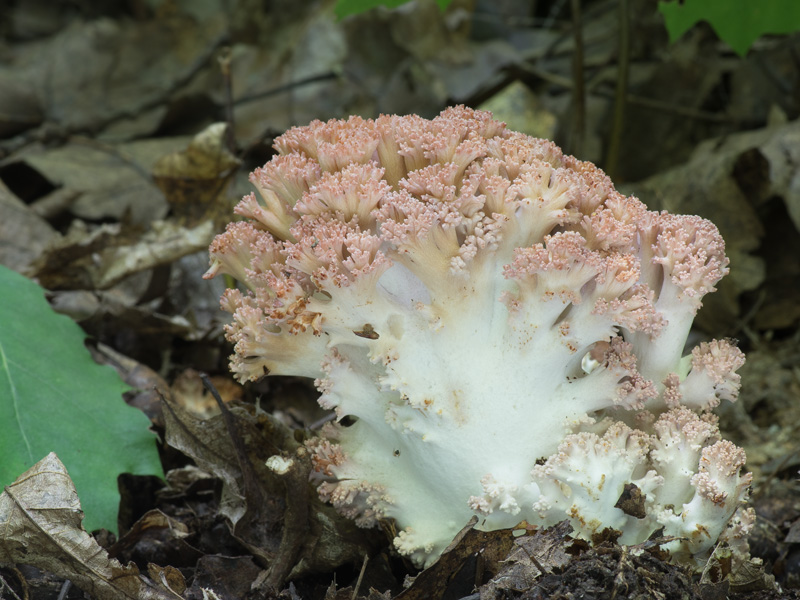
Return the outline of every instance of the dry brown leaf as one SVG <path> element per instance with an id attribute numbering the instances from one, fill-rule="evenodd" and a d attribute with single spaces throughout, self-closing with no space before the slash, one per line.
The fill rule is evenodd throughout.
<path id="1" fill-rule="evenodd" d="M 152 228 L 135 243 L 110 249 L 102 255 L 105 263 L 97 275 L 97 287 L 101 289 L 108 288 L 131 274 L 169 263 L 189 254 L 205 249 L 214 237 L 214 230 L 212 221 L 202 222 L 193 227 L 184 227 L 170 221 L 160 221 L 152 224 Z"/>
<path id="2" fill-rule="evenodd" d="M 719 292 L 704 300 L 704 309 L 698 313 L 698 321 L 708 329 L 726 330 L 739 314 L 739 294 L 761 287 L 766 293 L 753 319 L 756 329 L 779 329 L 794 326 L 800 319 L 800 297 L 795 286 L 786 284 L 800 277 L 800 267 L 797 258 L 800 248 L 800 195 L 797 174 L 800 168 L 800 121 L 793 122 L 708 140 L 699 145 L 688 162 L 625 188 L 641 198 L 652 209 L 665 209 L 672 213 L 698 214 L 710 219 L 717 225 L 725 240 L 727 253 L 731 261 L 731 274 L 719 285 Z"/>
<path id="3" fill-rule="evenodd" d="M 134 224 L 143 225 L 166 215 L 167 208 L 163 196 L 152 181 L 146 168 L 127 154 L 123 148 L 83 139 L 75 138 L 61 147 L 49 148 L 35 148 L 24 153 L 17 160 L 38 172 L 56 187 L 73 192 L 78 196 L 69 206 L 70 211 L 80 218 L 92 220 L 107 218 L 121 219 L 126 215 Z"/>
<path id="4" fill-rule="evenodd" d="M 261 571 L 249 556 L 234 557 L 215 555 L 206 555 L 198 560 L 194 577 L 192 582 L 194 590 L 211 590 L 221 600 L 231 600 L 245 598 L 251 591 L 251 585 Z"/>
<path id="5" fill-rule="evenodd" d="M 193 567 L 203 555 L 202 551 L 191 544 L 189 527 L 183 522 L 157 509 L 151 509 L 139 518 L 108 550 L 110 556 L 119 559 L 134 560 L 140 564 L 144 560 L 153 560 L 148 551 L 152 552 L 153 547 L 157 548 L 158 562 L 174 569 Z M 182 578 L 178 579 L 173 573 L 168 578 L 172 583 L 168 587 L 173 591 L 180 592 L 186 585 Z M 156 582 L 161 582 L 161 574 L 157 577 L 151 574 L 154 566 L 151 562 L 148 566 L 151 579 Z M 123 489 L 123 506 L 127 506 L 126 499 L 132 495 L 130 490 Z M 129 479 L 120 481 L 120 488 L 129 486 Z M 163 575 L 162 567 L 154 567 Z"/>
<path id="6" fill-rule="evenodd" d="M 220 409 L 213 397 L 204 386 L 199 372 L 194 369 L 188 368 L 177 375 L 170 389 L 173 400 L 186 410 L 201 418 L 207 419 L 219 413 Z M 244 389 L 241 384 L 237 383 L 229 376 L 213 376 L 209 378 L 226 404 L 242 398 Z"/>
<path id="7" fill-rule="evenodd" d="M 277 552 L 281 537 L 281 526 L 285 505 L 281 485 L 265 464 L 268 457 L 284 449 L 293 451 L 297 445 L 289 431 L 269 420 L 262 425 L 259 420 L 242 409 L 234 408 L 231 413 L 234 417 L 238 435 L 247 441 L 247 457 L 238 457 L 222 416 L 204 420 L 189 413 L 174 403 L 164 402 L 165 442 L 193 459 L 197 466 L 219 478 L 223 483 L 219 512 L 229 520 L 233 534 L 255 554 L 267 562 Z M 257 488 L 252 493 L 261 497 L 249 497 L 241 463 L 242 458 L 249 462 L 249 468 L 255 473 Z"/>
<path id="8" fill-rule="evenodd" d="M 133 274 L 170 263 L 184 256 L 206 249 L 214 235 L 214 224 L 209 220 L 190 228 L 184 227 L 171 221 L 157 221 L 152 224 L 151 229 L 142 235 L 126 234 L 116 225 L 104 225 L 89 232 L 79 226 L 74 226 L 68 235 L 49 247 L 32 266 L 33 275 L 43 287 L 53 290 L 62 289 L 107 289 Z"/>
<path id="9" fill-rule="evenodd" d="M 334 581 L 326 591 L 325 600 L 392 600 L 392 596 L 390 591 L 380 592 L 372 588 L 368 590 L 364 590 L 356 596 L 354 596 L 354 591 L 357 592 L 361 590 L 355 590 L 350 586 L 338 589 Z"/>
<path id="10" fill-rule="evenodd" d="M 57 234 L 51 226 L 18 198 L 0 180 L 0 213 L 2 217 L 0 221 L 0 263 L 18 272 L 24 272 L 30 264 Z"/>
<path id="11" fill-rule="evenodd" d="M 545 530 L 539 530 L 514 540 L 514 547 L 504 564 L 502 570 L 485 587 L 485 593 L 500 594 L 504 591 L 520 592 L 530 589 L 539 577 L 544 574 L 562 569 L 572 558 L 565 551 L 566 546 L 571 540 L 569 533 L 573 530 L 567 520 Z"/>
<path id="12" fill-rule="evenodd" d="M 99 15 L 89 19 L 70 18 L 56 34 L 37 39 L 37 44 L 27 44 L 8 54 L 7 63 L 26 76 L 22 81 L 28 81 L 45 113 L 46 120 L 56 122 L 73 131 L 102 131 L 106 137 L 126 138 L 141 137 L 153 133 L 161 124 L 168 109 L 167 101 L 199 72 L 212 66 L 211 56 L 222 41 L 226 26 L 224 18 L 210 18 L 201 23 L 196 19 L 173 11 L 158 18 L 117 20 Z M 40 8 L 49 15 L 59 11 L 55 5 Z"/>
<path id="13" fill-rule="evenodd" d="M 715 590 L 729 590 L 733 593 L 739 593 L 754 592 L 766 590 L 774 591 L 778 589 L 774 575 L 768 573 L 762 560 L 758 558 L 744 557 L 734 554 L 729 548 L 717 548 L 705 566 L 699 583 L 708 591 Z"/>
<path id="14" fill-rule="evenodd" d="M 135 599 L 140 600 L 163 600 L 181 598 L 178 594 L 166 589 L 160 589 L 142 575 L 134 563 L 124 566 L 112 559 L 82 527 L 83 514 L 75 488 L 64 466 L 55 454 L 51 453 L 23 474 L 0 495 L 0 562 L 7 565 L 27 564 L 70 580 L 94 598 L 101 600 Z"/>
<path id="15" fill-rule="evenodd" d="M 170 315 L 159 312 L 154 302 L 142 304 L 138 302 L 136 283 L 130 278 L 109 290 L 90 291 L 86 290 L 65 290 L 51 291 L 48 295 L 48 300 L 55 311 L 68 316 L 74 320 L 80 322 L 87 331 L 98 331 L 98 327 L 135 330 L 140 336 L 163 335 L 179 336 L 184 339 L 198 339 L 203 333 L 190 318 L 196 315 Z M 128 375 L 126 369 L 115 367 L 124 377 Z M 130 385 L 143 389 L 141 385 L 135 382 Z M 103 360 L 99 362 L 110 362 L 114 365 L 114 361 Z M 188 302 L 182 306 L 191 306 Z"/>
<path id="16" fill-rule="evenodd" d="M 5 71 L 0 74 L 0 138 L 5 138 L 40 124 L 43 120 L 43 112 L 42 107 L 38 100 L 34 87 L 27 81 L 10 71 Z"/>
<path id="17" fill-rule="evenodd" d="M 491 576 L 499 570 L 500 561 L 504 560 L 513 546 L 514 540 L 512 530 L 507 529 L 488 532 L 478 531 L 473 528 L 477 521 L 477 517 L 473 517 L 444 551 L 434 564 L 417 575 L 412 585 L 396 597 L 395 600 L 426 600 L 430 598 L 451 597 L 457 598 L 469 595 L 485 576 Z"/>
<path id="18" fill-rule="evenodd" d="M 155 182 L 163 192 L 176 217 L 191 224 L 209 218 L 213 218 L 215 212 L 226 212 L 228 208 L 220 199 L 241 162 L 227 149 L 227 125 L 223 123 L 216 123 L 209 126 L 195 136 L 185 149 L 163 156 L 153 166 L 152 171 Z"/>
<path id="19" fill-rule="evenodd" d="M 171 566 L 161 567 L 150 562 L 147 567 L 148 574 L 152 580 L 160 583 L 162 587 L 174 591 L 176 595 L 181 594 L 186 590 L 186 582 L 181 571 L 176 568 Z"/>
<path id="20" fill-rule="evenodd" d="M 373 531 L 357 528 L 353 521 L 340 516 L 331 506 L 323 504 L 307 481 L 308 473 L 304 473 L 302 489 L 287 491 L 288 483 L 264 464 L 273 455 L 295 456 L 300 446 L 290 430 L 269 414 L 259 411 L 255 416 L 239 406 L 230 409 L 238 434 L 245 442 L 247 458 L 255 475 L 256 482 L 246 482 L 222 414 L 204 421 L 172 403 L 164 402 L 165 438 L 167 443 L 193 459 L 199 468 L 221 479 L 223 484 L 219 511 L 229 521 L 233 535 L 262 561 L 271 563 L 275 557 L 285 558 L 284 524 L 292 515 L 286 512 L 287 501 L 296 509 L 304 503 L 308 504 L 308 527 L 293 565 L 282 564 L 282 568 L 292 567 L 288 577 L 294 579 L 310 573 L 328 572 L 345 564 L 359 563 L 366 552 L 375 547 L 381 538 Z M 298 540 L 286 540 L 295 545 Z"/>

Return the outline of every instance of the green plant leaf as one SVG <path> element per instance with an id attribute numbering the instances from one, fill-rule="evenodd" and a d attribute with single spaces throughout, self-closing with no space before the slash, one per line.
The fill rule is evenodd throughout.
<path id="1" fill-rule="evenodd" d="M 154 434 L 149 431 L 149 419 L 140 411 L 125 404 L 121 396 L 127 387 L 112 368 L 95 364 L 84 344 L 85 334 L 72 320 L 53 311 L 45 300 L 42 288 L 19 274 L 0 265 L 0 288 L 2 295 L 0 306 L 0 487 L 4 487 L 50 452 L 55 452 L 67 468 L 78 492 L 86 516 L 84 524 L 88 532 L 102 527 L 116 532 L 119 495 L 116 477 L 121 473 L 162 475 Z"/>
<path id="2" fill-rule="evenodd" d="M 379 6 L 384 6 L 388 8 L 395 8 L 410 1 L 411 0 L 338 0 L 334 10 L 338 20 L 348 16 L 362 13 Z M 435 0 L 441 11 L 443 11 L 448 7 L 452 0 Z"/>
<path id="3" fill-rule="evenodd" d="M 697 22 L 704 20 L 710 24 L 721 40 L 729 44 L 738 55 L 744 56 L 754 41 L 764 34 L 785 34 L 800 30 L 800 1 L 796 0 L 684 0 L 682 1 L 659 2 L 659 10 L 664 17 L 671 43 L 675 41 Z"/>

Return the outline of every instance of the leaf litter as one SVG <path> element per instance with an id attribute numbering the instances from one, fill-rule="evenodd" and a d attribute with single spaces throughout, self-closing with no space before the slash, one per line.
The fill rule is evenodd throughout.
<path id="1" fill-rule="evenodd" d="M 443 16 L 429 2 L 401 12 L 368 12 L 338 24 L 302 3 L 285 3 L 282 11 L 222 10 L 214 1 L 178 8 L 159 3 L 150 15 L 74 17 L 58 6 L 40 15 L 33 3 L 19 3 L 14 35 L 29 42 L 10 44 L 7 65 L 0 72 L 0 262 L 43 283 L 54 306 L 74 316 L 99 341 L 93 349 L 134 387 L 125 397 L 145 411 L 168 442 L 160 446 L 167 484 L 146 477 L 121 477 L 120 539 L 96 532 L 104 546 L 91 546 L 106 568 L 120 569 L 136 597 L 252 598 L 533 597 L 546 591 L 566 597 L 597 584 L 597 598 L 642 588 L 657 597 L 671 589 L 659 581 L 691 586 L 659 561 L 656 549 L 629 552 L 608 540 L 593 549 L 573 543 L 564 530 L 480 533 L 469 527 L 435 566 L 403 585 L 403 575 L 414 572 L 384 548 L 382 533 L 359 530 L 321 503 L 306 482 L 302 442 L 309 426 L 324 418 L 308 385 L 293 379 L 259 381 L 221 410 L 197 384 L 200 370 L 220 375 L 213 381 L 226 397 L 241 394 L 228 390 L 217 300 L 222 289 L 199 279 L 206 259 L 204 249 L 234 200 L 246 190 L 246 172 L 268 159 L 270 138 L 294 124 L 353 113 L 416 112 L 429 117 L 447 103 L 501 99 L 510 83 L 523 83 L 536 105 L 536 120 L 558 138 L 572 118 L 571 42 L 568 13 L 543 22 L 508 19 L 517 5 L 487 7 L 480 23 L 459 5 Z M 792 69 L 797 39 L 776 37 L 744 60 L 731 60 L 702 25 L 671 47 L 663 46 L 663 27 L 644 6 L 634 9 L 635 47 L 621 171 L 639 193 L 675 211 L 675 203 L 701 197 L 716 222 L 721 220 L 741 273 L 703 322 L 751 343 L 752 386 L 732 415 L 722 415 L 746 440 L 752 464 L 770 478 L 770 490 L 754 498 L 772 498 L 768 513 L 781 525 L 758 535 L 770 568 L 792 581 L 790 525 L 800 519 L 791 509 L 796 443 L 788 428 L 770 433 L 773 422 L 797 423 L 790 400 L 800 377 L 789 361 L 799 340 L 784 335 L 800 321 L 793 298 L 796 266 L 777 245 L 798 245 L 796 199 L 790 175 L 798 162 L 792 143 L 798 109 L 787 91 L 799 85 Z M 602 160 L 616 57 L 614 11 L 584 14 L 589 94 L 583 159 Z M 34 544 L 57 559 L 48 565 L 14 554 L 18 537 L 0 536 L 0 563 L 33 565 L 75 583 L 97 597 L 125 597 L 76 563 L 89 558 L 43 540 Z M 723 557 L 699 587 L 703 600 L 731 592 Z M 85 540 L 72 499 L 52 515 L 74 539 Z M 0 585 L 32 585 L 46 581 L 41 574 L 3 568 Z M 46 478 L 50 491 L 71 499 L 67 474 Z M 271 455 L 294 466 L 282 476 L 264 466 Z M 10 509 L 29 537 L 36 527 L 13 504 Z M 228 79 L 216 60 L 224 47 L 230 61 Z M 699 140 L 719 137 L 691 156 Z M 757 566 L 749 579 L 766 585 Z M 773 331 L 783 346 L 771 353 Z M 742 124 L 760 131 L 737 135 Z"/>

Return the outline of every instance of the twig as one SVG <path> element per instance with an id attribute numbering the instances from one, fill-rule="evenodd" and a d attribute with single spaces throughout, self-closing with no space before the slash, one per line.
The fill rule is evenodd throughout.
<path id="1" fill-rule="evenodd" d="M 295 565 L 297 556 L 306 540 L 307 533 L 309 529 L 310 508 L 308 483 L 310 473 L 312 468 L 310 455 L 306 448 L 301 446 L 297 449 L 289 467 L 285 472 L 277 473 L 285 485 L 286 493 L 286 509 L 284 517 L 282 540 L 278 549 L 270 565 L 269 571 L 263 585 L 268 590 L 276 592 L 282 587 L 291 570 Z"/>
<path id="2" fill-rule="evenodd" d="M 239 432 L 232 414 L 223 401 L 219 393 L 206 373 L 200 373 L 200 377 L 205 387 L 212 395 L 216 401 L 230 438 L 242 476 L 243 488 L 244 495 L 250 506 L 259 507 L 265 504 L 263 492 L 254 468 L 250 460 L 243 440 Z"/>
<path id="3" fill-rule="evenodd" d="M 619 0 L 619 54 L 612 126 L 605 164 L 606 173 L 614 180 L 616 174 L 623 129 L 627 93 L 630 55 L 629 0 Z"/>
<path id="4" fill-rule="evenodd" d="M 573 97 L 574 115 L 573 132 L 570 151 L 579 158 L 583 151 L 585 132 L 585 114 L 586 110 L 585 101 L 584 68 L 583 60 L 584 56 L 583 33 L 581 7 L 581 0 L 571 0 L 571 8 L 574 37 L 574 48 L 572 64 L 573 76 Z"/>
<path id="5" fill-rule="evenodd" d="M 321 428 L 325 424 L 332 421 L 336 419 L 336 415 L 333 411 L 307 426 L 307 430 L 313 431 Z"/>
<path id="6" fill-rule="evenodd" d="M 625 567 L 630 564 L 630 560 L 628 557 L 629 550 L 627 546 L 622 546 L 620 557 L 618 563 L 617 573 L 614 578 L 614 583 L 611 596 L 611 600 L 615 600 L 619 591 L 623 585 L 625 589 L 623 593 L 627 598 L 629 586 L 625 581 L 624 573 Z"/>
<path id="7" fill-rule="evenodd" d="M 755 318 L 761 309 L 766 299 L 767 292 L 763 289 L 761 289 L 754 302 L 746 314 L 736 321 L 735 326 L 728 337 L 736 337 L 742 331 L 749 339 L 753 346 L 757 348 L 762 345 L 757 335 L 753 332 L 749 326 L 750 322 Z"/>
<path id="8" fill-rule="evenodd" d="M 542 575 L 550 574 L 552 570 L 548 569 L 546 570 L 533 553 L 527 550 L 524 545 L 520 544 L 519 546 Z"/>
<path id="9" fill-rule="evenodd" d="M 238 105 L 262 99 L 271 96 L 280 94 L 308 84 L 335 79 L 339 77 L 334 71 L 323 74 L 312 76 L 275 87 L 265 91 L 256 93 L 238 98 L 233 105 Z"/>
<path id="10" fill-rule="evenodd" d="M 0 587 L 0 593 L 3 589 L 7 589 L 13 596 L 14 600 L 23 600 L 16 593 L 0 574 L 0 584 L 3 584 Z M 0 598 L 2 598 L 2 594 L 0 594 Z M 26 596 L 27 599 L 27 593 Z"/>
<path id="11" fill-rule="evenodd" d="M 232 89 L 231 60 L 231 50 L 229 45 L 222 48 L 218 57 L 218 61 L 223 79 L 225 106 L 225 114 L 227 126 L 226 135 L 226 143 L 230 152 L 236 154 L 236 145 L 234 129 L 233 96 Z"/>
<path id="12" fill-rule="evenodd" d="M 761 497 L 766 491 L 771 483 L 791 460 L 793 460 L 800 452 L 800 448 L 796 448 L 795 450 L 787 454 L 779 464 L 768 475 L 765 479 L 759 482 L 752 494 L 752 499 L 754 500 Z"/>
<path id="13" fill-rule="evenodd" d="M 369 558 L 368 554 L 365 554 L 361 569 L 352 594 L 351 600 L 356 600 L 358 592 L 360 588 L 365 572 Z"/>
<path id="14" fill-rule="evenodd" d="M 270 563 L 269 570 L 263 584 L 269 590 L 277 591 L 282 587 L 295 563 L 296 558 L 305 541 L 309 527 L 309 517 L 308 482 L 311 469 L 311 461 L 309 453 L 304 447 L 299 447 L 286 472 L 278 473 L 285 487 L 286 493 L 286 510 L 284 516 L 283 533 L 280 545 Z M 248 502 L 248 506 L 258 508 L 266 505 L 261 487 L 233 417 L 206 373 L 201 373 L 200 378 L 217 403 L 230 436 L 242 475 L 244 492 Z"/>
<path id="15" fill-rule="evenodd" d="M 330 72 L 313 76 L 284 84 L 274 88 L 235 99 L 233 103 L 235 108 L 243 104 L 263 99 L 272 96 L 291 91 L 302 86 L 338 78 L 338 74 L 332 71 Z M 248 146 L 242 149 L 239 153 L 239 157 L 249 154 L 253 148 L 258 146 L 263 143 L 265 139 L 272 137 L 278 133 L 267 127 L 258 135 L 253 137 Z"/>
<path id="16" fill-rule="evenodd" d="M 726 115 L 699 110 L 691 107 L 677 105 L 655 99 L 633 94 L 627 94 L 625 103 L 693 119 L 718 123 L 743 123 L 743 121 L 732 118 Z M 573 90 L 574 83 L 572 79 L 545 70 L 535 65 L 529 63 L 516 66 L 521 71 L 548 82 L 566 89 Z M 590 85 L 586 88 L 589 94 L 602 97 L 615 98 L 614 92 L 601 89 L 596 89 Z M 747 123 L 756 124 L 755 120 Z"/>
<path id="17" fill-rule="evenodd" d="M 759 122 L 755 120 L 744 121 L 740 119 L 733 118 L 727 115 L 713 113 L 685 106 L 678 105 L 642 96 L 627 94 L 625 101 L 629 104 L 661 111 L 698 120 L 701 120 L 718 123 L 745 123 L 754 125 Z M 598 95 L 602 95 L 611 96 L 610 95 L 599 90 Z"/>
<path id="18" fill-rule="evenodd" d="M 229 41 L 227 33 L 223 33 L 213 40 L 195 60 L 186 71 L 174 79 L 166 89 L 159 95 L 143 102 L 136 106 L 129 109 L 123 109 L 103 120 L 95 124 L 95 132 L 104 129 L 110 125 L 122 120 L 138 117 L 144 112 L 157 107 L 164 103 L 175 93 L 190 82 L 201 71 L 206 67 L 218 48 Z"/>
<path id="19" fill-rule="evenodd" d="M 523 52 L 523 57 L 527 60 L 533 60 L 559 56 L 570 52 L 565 48 L 564 43 L 570 36 L 569 30 L 565 28 L 560 34 L 555 36 L 550 43 L 542 47 L 534 47 Z M 614 0 L 609 0 L 605 1 L 592 3 L 582 11 L 582 15 L 586 20 L 590 20 L 598 18 L 611 9 L 613 11 Z M 555 24 L 555 16 L 560 10 L 564 3 L 563 0 L 552 9 L 546 19 L 541 22 L 541 29 L 548 30 Z"/>
<path id="20" fill-rule="evenodd" d="M 548 30 L 553 27 L 558 16 L 564 4 L 564 0 L 557 0 L 552 6 L 549 11 L 547 16 L 542 23 L 542 29 Z"/>
<path id="21" fill-rule="evenodd" d="M 72 582 L 69 580 L 63 581 L 63 583 L 58 596 L 56 600 L 65 600 L 72 586 Z"/>

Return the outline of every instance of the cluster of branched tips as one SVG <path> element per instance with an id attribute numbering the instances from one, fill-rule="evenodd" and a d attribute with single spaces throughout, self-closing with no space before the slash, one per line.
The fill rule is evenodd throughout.
<path id="1" fill-rule="evenodd" d="M 430 121 L 414 115 L 318 122 L 292 129 L 275 141 L 277 156 L 250 177 L 259 194 L 245 197 L 234 211 L 242 217 L 212 242 L 210 277 L 224 272 L 241 282 L 241 289 L 227 289 L 221 306 L 234 316 L 226 334 L 235 347 L 230 366 L 241 382 L 276 373 L 315 378 L 322 407 L 335 411 L 336 420 L 311 441 L 321 496 L 363 527 L 394 519 L 396 548 L 419 564 L 429 564 L 475 514 L 483 530 L 513 527 L 521 521 L 545 526 L 569 518 L 577 535 L 588 538 L 607 527 L 620 531 L 620 543 L 639 543 L 660 529 L 676 539 L 666 547 L 681 561 L 702 558 L 720 540 L 739 546 L 753 514 L 742 507 L 751 478 L 741 473 L 745 452 L 721 438 L 711 408 L 737 397 L 743 354 L 727 340 L 702 343 L 684 357 L 684 346 L 701 299 L 728 272 L 723 241 L 714 225 L 700 217 L 651 212 L 638 199 L 621 195 L 598 167 L 563 154 L 555 144 L 508 130 L 488 113 L 455 106 Z"/>

